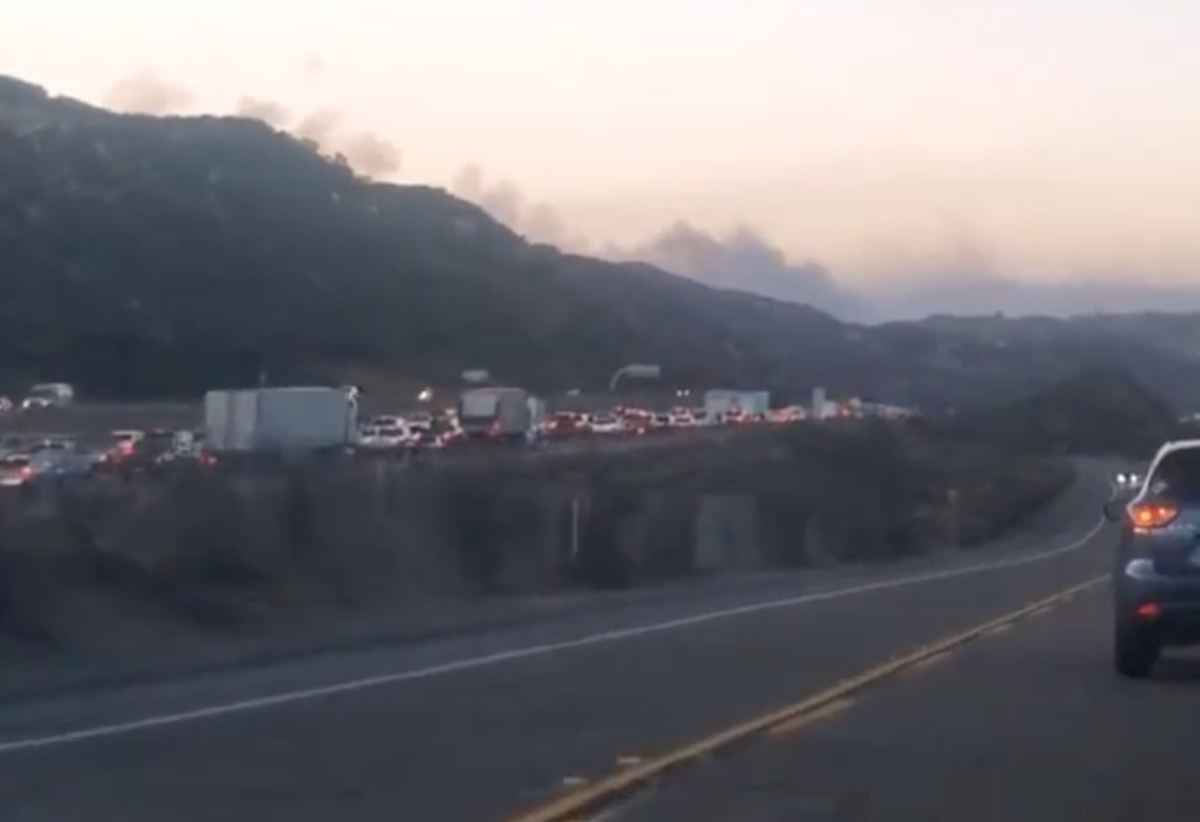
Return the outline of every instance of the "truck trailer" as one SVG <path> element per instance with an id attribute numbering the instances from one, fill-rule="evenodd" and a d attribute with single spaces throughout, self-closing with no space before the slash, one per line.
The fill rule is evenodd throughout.
<path id="1" fill-rule="evenodd" d="M 534 431 L 543 410 L 540 402 L 523 389 L 510 387 L 488 387 L 466 390 L 460 397 L 457 410 L 459 426 L 466 438 L 475 440 L 484 439 L 526 442 Z"/>
<path id="2" fill-rule="evenodd" d="M 214 452 L 239 453 L 302 453 L 345 449 L 356 444 L 358 431 L 358 401 L 341 387 L 274 387 L 254 389 L 210 391 L 204 396 L 206 447 Z"/>

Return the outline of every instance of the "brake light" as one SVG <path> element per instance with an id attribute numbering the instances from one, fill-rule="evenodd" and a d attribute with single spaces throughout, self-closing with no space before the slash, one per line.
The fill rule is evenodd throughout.
<path id="1" fill-rule="evenodd" d="M 1148 602 L 1140 605 L 1136 608 L 1135 612 L 1138 617 L 1145 619 L 1153 619 L 1159 616 L 1160 612 L 1160 608 L 1157 604 Z"/>
<path id="2" fill-rule="evenodd" d="M 1167 525 L 1178 516 L 1179 512 L 1177 507 L 1168 503 L 1139 503 L 1130 507 L 1128 512 L 1130 520 L 1135 527 L 1144 528 L 1158 528 Z"/>

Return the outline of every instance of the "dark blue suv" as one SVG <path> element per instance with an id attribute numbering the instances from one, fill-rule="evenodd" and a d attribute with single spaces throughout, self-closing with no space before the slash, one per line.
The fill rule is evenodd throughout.
<path id="1" fill-rule="evenodd" d="M 1114 661 L 1117 671 L 1124 676 L 1140 678 L 1149 676 L 1164 647 L 1200 644 L 1200 440 L 1167 443 L 1161 448 L 1131 499 L 1110 501 L 1105 507 L 1106 517 L 1122 526 L 1112 578 L 1114 598 Z"/>

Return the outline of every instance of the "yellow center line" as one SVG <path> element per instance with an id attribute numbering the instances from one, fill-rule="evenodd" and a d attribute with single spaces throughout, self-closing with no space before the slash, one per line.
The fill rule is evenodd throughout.
<path id="1" fill-rule="evenodd" d="M 773 737 L 780 737 L 790 734 L 840 713 L 854 704 L 857 699 L 846 697 L 835 701 L 807 713 L 794 718 L 771 728 L 767 733 Z"/>
<path id="2" fill-rule="evenodd" d="M 747 740 L 851 697 L 867 687 L 906 671 L 925 660 L 942 655 L 959 646 L 1008 626 L 1035 613 L 1043 612 L 1066 598 L 1098 587 L 1108 580 L 1106 573 L 1045 598 L 873 668 L 802 700 L 713 734 L 618 772 L 541 806 L 509 818 L 506 822 L 569 822 L 575 818 L 588 816 L 662 775 L 742 741 Z"/>
<path id="3" fill-rule="evenodd" d="M 915 663 L 909 668 L 908 673 L 913 674 L 920 673 L 950 657 L 951 653 L 947 650 L 921 660 Z"/>

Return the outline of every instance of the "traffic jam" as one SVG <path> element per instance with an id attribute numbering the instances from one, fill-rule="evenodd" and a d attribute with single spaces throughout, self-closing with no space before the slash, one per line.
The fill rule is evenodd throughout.
<path id="1" fill-rule="evenodd" d="M 214 466 L 219 458 L 205 447 L 204 431 L 152 429 L 147 431 L 126 429 L 112 431 L 104 445 L 89 447 L 70 435 L 26 439 L 11 437 L 0 453 L 0 487 L 30 488 L 39 482 L 54 479 L 112 476 L 126 479 L 185 465 Z M 779 413 L 767 415 L 731 414 L 718 418 L 698 409 L 679 408 L 659 413 L 640 409 L 616 408 L 610 412 L 598 413 L 560 411 L 539 422 L 534 432 L 538 440 L 550 442 L 595 437 L 625 437 L 662 435 L 716 425 L 743 425 L 789 420 Z M 481 436 L 474 436 L 460 424 L 453 408 L 441 414 L 378 415 L 360 428 L 357 445 L 362 452 L 378 454 L 463 447 L 483 439 L 502 440 L 503 429 L 489 429 Z"/>
<path id="2" fill-rule="evenodd" d="M 203 449 L 203 434 L 198 432 L 161 430 L 146 431 L 128 430 L 112 431 L 107 443 L 90 447 L 73 436 L 33 437 L 8 437 L 0 449 L 0 488 L 30 488 L 48 480 L 103 476 L 108 475 L 125 478 L 185 463 L 208 465 L 215 464 L 215 457 Z"/>
<path id="3" fill-rule="evenodd" d="M 456 408 L 406 415 L 383 415 L 374 417 L 360 430 L 358 445 L 360 449 L 379 451 L 441 449 L 486 441 L 525 444 L 594 438 L 655 436 L 715 426 L 794 422 L 806 418 L 803 408 L 770 409 L 745 411 L 737 407 L 715 410 L 710 408 L 678 406 L 665 411 L 621 406 L 598 412 L 563 410 L 547 414 L 540 400 L 519 389 L 476 389 L 463 394 Z"/>
<path id="4" fill-rule="evenodd" d="M 820 413 L 803 406 L 771 409 L 767 392 L 707 391 L 702 405 L 678 404 L 663 410 L 617 405 L 601 411 L 547 410 L 545 401 L 518 387 L 476 387 L 461 393 L 452 407 L 436 408 L 427 403 L 422 411 L 376 415 L 362 423 L 357 396 L 341 387 L 313 386 L 209 391 L 204 399 L 202 425 L 191 430 L 135 429 L 112 430 L 101 442 L 69 435 L 9 435 L 0 440 L 0 488 L 29 488 L 47 480 L 111 476 L 128 479 L 184 466 L 206 467 L 266 455 L 319 453 L 356 456 L 407 456 L 446 449 L 467 450 L 486 444 L 545 447 L 561 441 L 605 441 L 615 438 L 660 437 L 719 426 L 761 425 L 857 414 L 864 408 L 823 408 Z"/>

